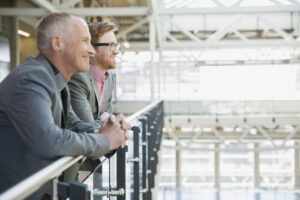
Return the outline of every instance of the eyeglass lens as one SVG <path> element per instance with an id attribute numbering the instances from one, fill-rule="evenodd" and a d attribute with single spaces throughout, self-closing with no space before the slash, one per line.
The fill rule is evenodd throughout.
<path id="1" fill-rule="evenodd" d="M 110 46 L 110 50 L 113 51 L 119 51 L 120 45 L 119 43 L 111 43 Z"/>

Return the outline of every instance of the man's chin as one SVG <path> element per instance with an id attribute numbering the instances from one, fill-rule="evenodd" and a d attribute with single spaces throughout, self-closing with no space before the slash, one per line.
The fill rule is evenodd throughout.
<path id="1" fill-rule="evenodd" d="M 118 66 L 117 65 L 115 61 L 114 63 L 110 65 L 110 69 L 114 69 Z"/>
<path id="2" fill-rule="evenodd" d="M 85 64 L 83 68 L 82 69 L 83 71 L 81 72 L 85 72 L 89 71 L 90 67 L 89 64 Z"/>

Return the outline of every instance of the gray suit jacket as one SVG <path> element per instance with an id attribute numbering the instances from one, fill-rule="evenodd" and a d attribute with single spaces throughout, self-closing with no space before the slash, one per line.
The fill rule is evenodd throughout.
<path id="1" fill-rule="evenodd" d="M 102 134 L 77 133 L 70 130 L 61 128 L 62 124 L 63 110 L 60 93 L 53 70 L 45 57 L 40 54 L 36 57 L 30 57 L 6 77 L 0 85 L 0 150 L 2 153 L 0 157 L 0 193 L 25 178 L 49 164 L 58 157 L 67 155 L 71 156 L 84 155 L 88 157 L 98 158 L 109 152 L 109 142 L 106 136 Z M 79 120 L 73 113 L 69 103 L 67 103 L 68 107 L 66 111 L 67 122 L 69 127 L 82 130 L 93 127 L 92 126 Z M 69 96 L 66 96 L 66 102 L 70 102 Z"/>
<path id="2" fill-rule="evenodd" d="M 82 120 L 86 122 L 92 123 L 96 120 L 99 119 L 100 115 L 104 112 L 112 113 L 112 93 L 115 86 L 115 75 L 110 72 L 105 82 L 104 89 L 104 93 L 101 110 L 99 109 L 99 105 L 100 101 L 96 81 L 93 74 L 91 67 L 88 72 L 74 74 L 71 78 L 68 84 L 70 89 L 71 97 L 71 104 L 77 116 Z M 70 169 L 66 171 L 65 176 L 66 181 L 74 180 L 78 171 L 80 166 L 79 164 L 74 164 Z M 93 160 L 87 159 L 81 167 L 82 170 L 87 170 L 91 171 L 95 169 L 99 164 L 99 160 Z M 106 155 L 107 157 L 111 157 L 115 151 L 114 151 Z"/>
<path id="3" fill-rule="evenodd" d="M 99 95 L 95 79 L 91 68 L 88 72 L 84 73 L 78 73 L 72 76 L 68 84 L 70 89 L 71 99 L 71 103 L 74 110 L 77 116 L 83 121 L 92 123 L 96 119 L 104 112 L 112 113 L 112 92 L 115 87 L 115 75 L 108 71 L 109 75 L 105 81 L 105 85 L 103 101 L 101 110 L 99 110 Z"/>

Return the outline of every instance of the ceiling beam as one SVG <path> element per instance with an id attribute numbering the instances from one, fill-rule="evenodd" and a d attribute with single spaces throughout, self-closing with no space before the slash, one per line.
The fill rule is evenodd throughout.
<path id="1" fill-rule="evenodd" d="M 144 18 L 138 22 L 132 25 L 126 29 L 119 32 L 116 36 L 117 39 L 119 39 L 125 36 L 129 33 L 135 30 L 144 24 L 148 22 L 148 17 L 146 17 Z"/>
<path id="2" fill-rule="evenodd" d="M 242 34 L 236 29 L 235 30 L 234 28 L 233 33 L 235 33 L 235 35 L 237 35 L 240 39 L 244 41 L 248 41 L 248 38 L 246 37 Z"/>
<path id="3" fill-rule="evenodd" d="M 53 4 L 46 0 L 31 0 L 32 2 L 40 7 L 45 9 L 50 12 L 57 12 L 58 10 Z"/>
<path id="4" fill-rule="evenodd" d="M 63 3 L 59 6 L 60 9 L 64 9 L 69 8 L 82 1 L 83 0 L 68 0 L 67 2 Z"/>
<path id="5" fill-rule="evenodd" d="M 167 21 L 176 27 L 184 34 L 192 40 L 196 42 L 198 43 L 196 44 L 198 44 L 202 43 L 201 39 L 197 38 L 199 37 L 197 36 L 184 28 L 173 21 L 169 20 L 165 20 Z"/>
<path id="6" fill-rule="evenodd" d="M 147 16 L 149 13 L 149 8 L 145 7 L 117 7 L 95 8 L 69 8 L 59 9 L 51 7 L 47 8 L 48 12 L 44 9 L 38 8 L 12 8 L 8 7 L 6 8 L 0 8 L 0 16 L 42 16 L 50 12 L 60 11 L 85 16 Z M 158 8 L 157 15 L 187 15 L 210 14 L 216 14 L 239 13 L 265 13 L 288 12 L 300 12 L 300 5 L 293 5 L 291 6 L 272 6 L 250 7 L 233 7 L 211 8 L 176 8 L 164 9 Z"/>
<path id="7" fill-rule="evenodd" d="M 187 126 L 200 125 L 203 127 L 209 127 L 217 125 L 222 127 L 233 126 L 258 126 L 271 125 L 276 122 L 276 125 L 285 125 L 289 124 L 294 125 L 300 125 L 300 114 L 290 115 L 277 115 L 250 115 L 246 117 L 242 115 L 238 116 L 234 115 L 217 116 L 194 115 L 189 116 L 185 115 L 177 115 L 165 116 L 164 120 L 165 122 L 165 127 L 172 126 Z"/>
<path id="8" fill-rule="evenodd" d="M 188 49 L 193 50 L 203 50 L 203 48 L 218 48 L 239 47 L 282 47 L 280 46 L 287 47 L 299 47 L 300 43 L 300 40 L 298 41 L 273 40 L 256 40 L 240 41 L 242 40 L 236 41 L 218 41 L 214 43 L 207 43 L 203 42 L 199 44 L 193 41 L 183 42 L 185 41 L 180 41 L 176 40 L 179 42 L 171 41 L 164 41 L 162 44 L 163 49 L 166 50 L 184 50 Z M 149 43 L 147 42 L 130 42 L 130 48 L 127 50 L 138 51 L 145 51 L 149 50 Z"/>
<path id="9" fill-rule="evenodd" d="M 277 6 L 263 6 L 243 7 L 236 6 L 226 7 L 206 8 L 177 8 L 159 9 L 159 15 L 188 15 L 209 14 L 218 14 L 237 13 L 266 13 L 287 12 L 299 12 L 300 10 L 300 6 L 298 5 L 284 5 L 286 6 L 279 5 L 281 6 L 275 5 Z"/>
<path id="10" fill-rule="evenodd" d="M 148 8 L 146 7 L 125 7 L 119 8 L 116 7 L 112 8 L 72 8 L 57 10 L 57 11 L 70 13 L 73 14 L 84 16 L 142 16 L 146 16 L 148 13 Z M 45 9 L 37 8 L 0 8 L 0 16 L 43 16 L 49 13 Z"/>
<path id="11" fill-rule="evenodd" d="M 165 130 L 164 133 L 164 137 L 168 139 L 172 139 L 176 138 L 177 141 L 184 140 L 191 141 L 192 137 L 194 143 L 206 143 L 206 142 L 214 140 L 216 142 L 220 142 L 220 137 L 215 135 L 215 134 L 212 130 L 211 132 L 205 131 L 194 131 L 190 130 L 190 131 L 186 130 L 182 131 L 175 131 Z M 261 140 L 261 142 L 265 142 L 266 140 L 265 136 L 261 134 L 257 133 L 258 134 L 251 134 L 250 135 L 249 130 L 245 129 L 247 130 L 236 132 L 238 131 L 233 131 L 227 132 L 223 131 L 219 131 L 219 133 L 224 141 L 233 140 L 238 143 L 242 143 L 252 141 L 256 141 Z M 285 141 L 286 139 L 291 140 L 299 140 L 300 138 L 300 134 L 299 129 L 294 129 L 293 131 L 289 132 L 281 132 L 270 130 L 266 131 L 269 136 L 274 140 L 281 140 Z M 293 133 L 292 137 L 289 136 Z"/>
<path id="12" fill-rule="evenodd" d="M 172 42 L 177 43 L 179 42 L 177 39 L 168 32 L 166 32 L 166 37 L 170 39 Z"/>
<path id="13" fill-rule="evenodd" d="M 45 9 L 37 8 L 0 8 L 0 16 L 43 16 L 49 13 Z"/>
<path id="14" fill-rule="evenodd" d="M 269 46 L 282 46 L 299 47 L 300 43 L 300 41 L 290 41 L 274 39 L 275 40 L 258 40 L 238 41 L 219 41 L 212 43 L 207 42 L 197 43 L 191 41 L 185 42 L 182 41 L 177 43 L 169 42 L 163 42 L 163 48 L 166 49 L 180 50 L 188 48 L 189 49 L 198 49 L 207 48 L 228 47 L 242 47 Z"/>
<path id="15" fill-rule="evenodd" d="M 206 42 L 214 42 L 218 41 L 223 38 L 230 29 L 236 22 L 240 20 L 241 16 L 242 15 L 237 15 L 231 19 L 226 23 L 217 31 L 206 40 Z"/>
<path id="16" fill-rule="evenodd" d="M 130 16 L 144 16 L 148 15 L 148 13 L 149 9 L 146 7 L 111 7 L 109 8 L 77 8 L 61 9 L 62 12 L 72 13 L 73 14 L 85 16 Z"/>
<path id="17" fill-rule="evenodd" d="M 277 27 L 270 22 L 266 19 L 264 18 L 260 15 L 256 15 L 261 21 L 271 29 L 273 29 L 279 34 L 287 41 L 293 41 L 294 39 L 287 33 L 281 29 Z"/>
<path id="18" fill-rule="evenodd" d="M 225 5 L 218 0 L 210 0 L 213 2 L 219 7 L 225 7 Z"/>
<path id="19" fill-rule="evenodd" d="M 227 146 L 223 148 L 203 148 L 186 146 L 178 145 L 177 146 L 167 145 L 163 144 L 162 147 L 164 148 L 180 150 L 184 150 L 197 151 L 202 152 L 200 151 L 209 152 L 255 152 L 259 151 L 260 152 L 280 150 L 295 149 L 300 149 L 300 145 L 292 145 L 280 146 L 262 147 L 257 148 L 235 147 L 229 147 Z M 214 142 L 216 142 L 215 140 Z"/>

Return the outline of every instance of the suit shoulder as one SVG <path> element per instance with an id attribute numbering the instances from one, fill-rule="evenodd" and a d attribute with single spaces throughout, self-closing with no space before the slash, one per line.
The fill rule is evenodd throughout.
<path id="1" fill-rule="evenodd" d="M 81 72 L 77 73 L 73 75 L 72 76 L 69 82 L 70 83 L 74 83 L 78 82 L 85 83 L 89 81 L 89 78 L 87 72 Z"/>
<path id="2" fill-rule="evenodd" d="M 54 81 L 46 67 L 44 66 L 33 58 L 29 57 L 26 61 L 19 65 L 15 70 L 11 72 L 9 76 L 16 81 L 28 80 L 42 82 L 53 82 L 54 84 Z"/>
<path id="3" fill-rule="evenodd" d="M 0 85 L 0 93 L 6 91 L 7 95 L 14 94 L 18 92 L 27 91 L 38 92 L 42 91 L 46 91 L 50 94 L 51 94 L 56 92 L 56 87 L 55 82 L 46 68 L 38 62 L 36 62 L 31 59 L 32 60 L 27 60 L 10 73 L 2 82 Z"/>

